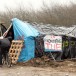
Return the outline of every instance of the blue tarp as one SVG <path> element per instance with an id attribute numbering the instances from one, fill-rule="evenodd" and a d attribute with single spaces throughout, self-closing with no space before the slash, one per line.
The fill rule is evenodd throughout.
<path id="1" fill-rule="evenodd" d="M 21 52 L 18 60 L 19 62 L 26 61 L 30 60 L 30 59 L 34 58 L 34 53 L 35 55 L 34 51 L 35 53 L 35 44 L 34 37 L 38 36 L 39 34 L 39 32 L 28 23 L 25 23 L 20 20 L 16 18 L 15 18 L 11 20 L 13 21 L 12 22 L 14 33 L 14 38 L 15 40 L 20 39 L 22 38 L 24 41 L 24 47 Z"/>

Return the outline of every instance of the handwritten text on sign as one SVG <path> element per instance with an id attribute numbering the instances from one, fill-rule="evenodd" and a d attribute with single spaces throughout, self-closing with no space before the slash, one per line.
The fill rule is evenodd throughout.
<path id="1" fill-rule="evenodd" d="M 45 49 L 53 50 L 60 51 L 62 50 L 62 37 L 60 36 L 48 35 L 47 34 L 44 38 L 44 45 Z"/>

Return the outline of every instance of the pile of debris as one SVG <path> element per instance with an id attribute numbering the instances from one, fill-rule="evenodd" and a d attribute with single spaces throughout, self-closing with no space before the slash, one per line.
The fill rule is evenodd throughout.
<path id="1" fill-rule="evenodd" d="M 54 67 L 58 67 L 59 66 L 59 62 L 56 62 L 52 59 L 46 56 L 42 56 L 41 58 L 35 58 L 30 60 L 26 62 L 19 62 L 18 65 L 30 66 L 39 67 L 50 67 L 48 66 Z"/>

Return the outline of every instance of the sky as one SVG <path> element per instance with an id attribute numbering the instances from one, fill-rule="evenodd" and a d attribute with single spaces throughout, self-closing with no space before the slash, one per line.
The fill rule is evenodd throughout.
<path id="1" fill-rule="evenodd" d="M 69 5 L 70 3 L 71 2 L 76 3 L 76 0 L 0 0 L 0 11 L 6 11 L 7 8 L 15 9 L 15 8 L 19 7 L 19 4 L 22 8 L 22 6 L 26 8 L 27 9 L 29 9 L 29 7 L 35 9 L 36 10 L 41 8 L 43 4 L 44 1 L 48 6 L 50 3 L 51 6 L 55 5 L 59 5 L 57 4 L 62 5 Z"/>

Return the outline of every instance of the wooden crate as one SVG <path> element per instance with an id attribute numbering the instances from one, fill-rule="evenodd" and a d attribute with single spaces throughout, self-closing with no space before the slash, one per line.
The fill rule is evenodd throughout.
<path id="1" fill-rule="evenodd" d="M 11 44 L 11 46 L 9 50 L 9 54 L 12 61 L 12 63 L 16 64 L 17 61 L 19 57 L 21 50 L 22 50 L 23 42 L 22 40 L 13 40 Z"/>

